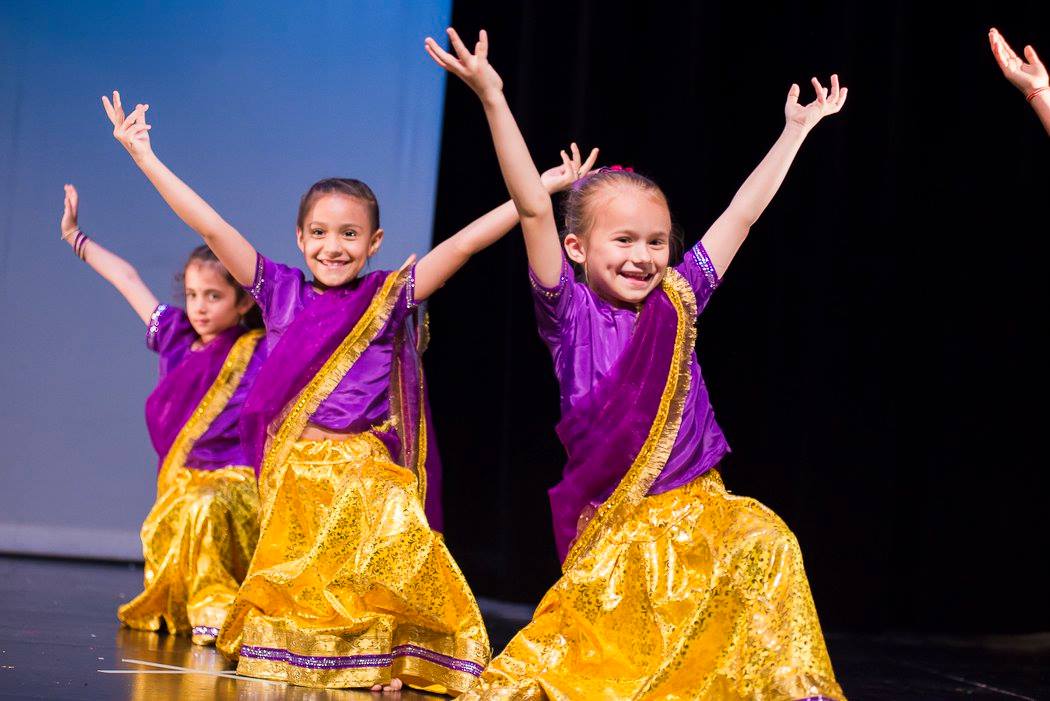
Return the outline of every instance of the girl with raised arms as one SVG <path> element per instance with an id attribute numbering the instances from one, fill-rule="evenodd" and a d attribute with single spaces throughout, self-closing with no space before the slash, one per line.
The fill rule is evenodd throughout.
<path id="1" fill-rule="evenodd" d="M 550 349 L 561 392 L 562 419 L 556 428 L 569 456 L 561 482 L 549 491 L 563 574 L 540 603 L 531 621 L 490 664 L 468 699 L 757 699 L 776 701 L 843 697 L 828 657 L 795 537 L 779 518 L 756 500 L 727 494 L 717 468 L 728 447 L 714 417 L 694 349 L 696 321 L 751 228 L 777 191 L 805 137 L 823 117 L 840 111 L 847 94 L 833 75 L 830 92 L 814 78 L 815 101 L 799 105 L 800 87 L 792 85 L 786 98 L 784 131 L 714 224 L 676 267 L 669 264 L 675 236 L 666 196 L 652 180 L 621 167 L 600 169 L 577 182 L 565 201 L 564 240 L 560 241 L 550 195 L 543 187 L 502 91 L 502 80 L 487 61 L 488 43 L 484 30 L 472 54 L 450 28 L 451 54 L 429 37 L 425 48 L 437 64 L 464 80 L 482 102 L 505 181 L 522 220 L 540 334 Z M 582 271 L 578 282 L 570 262 Z"/>
<path id="2" fill-rule="evenodd" d="M 403 683 L 438 692 L 459 693 L 473 684 L 491 655 L 488 639 L 475 599 L 440 535 L 439 473 L 419 356 L 425 342 L 415 310 L 474 254 L 507 233 L 519 220 L 510 201 L 467 226 L 412 265 L 411 260 L 398 270 L 360 274 L 384 238 L 377 200 L 369 187 L 356 179 L 332 178 L 316 182 L 301 199 L 296 222 L 296 240 L 314 280 L 308 282 L 301 271 L 267 259 L 159 160 L 151 150 L 145 104 L 125 118 L 117 94 L 103 100 L 116 136 L 172 209 L 196 231 L 258 303 L 266 324 L 269 359 L 256 380 L 241 422 L 247 453 L 260 466 L 261 532 L 256 554 L 217 644 L 222 652 L 239 657 L 238 672 L 310 686 L 400 689 Z M 586 163 L 570 158 L 547 173 L 540 187 L 563 189 L 591 168 L 596 153 Z"/>
<path id="3" fill-rule="evenodd" d="M 182 272 L 186 309 L 160 303 L 129 263 L 87 237 L 78 225 L 78 193 L 73 185 L 66 185 L 61 234 L 76 254 L 120 292 L 147 327 L 146 346 L 159 355 L 160 379 L 146 402 L 146 421 L 151 440 L 160 457 L 156 501 L 141 529 L 145 567 L 145 591 L 118 609 L 118 619 L 131 628 L 192 635 L 194 644 L 213 644 L 247 570 L 258 536 L 258 498 L 255 473 L 241 443 L 237 426 L 248 390 L 263 361 L 261 319 L 250 296 L 242 290 L 205 245 L 193 250 Z"/>

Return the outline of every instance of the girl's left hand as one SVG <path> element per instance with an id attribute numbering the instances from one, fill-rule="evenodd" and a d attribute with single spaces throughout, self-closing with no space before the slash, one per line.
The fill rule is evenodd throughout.
<path id="1" fill-rule="evenodd" d="M 65 192 L 64 207 L 64 211 L 61 220 L 61 238 L 69 243 L 73 235 L 78 229 L 78 194 L 74 186 L 67 183 L 64 187 Z"/>
<path id="2" fill-rule="evenodd" d="M 582 161 L 581 154 L 576 143 L 571 143 L 571 157 L 563 149 L 560 153 L 562 160 L 562 165 L 550 169 L 541 174 L 541 181 L 548 192 L 552 194 L 566 190 L 572 186 L 575 182 L 586 175 L 593 168 L 599 153 L 599 148 L 593 148 L 586 161 Z"/>
<path id="3" fill-rule="evenodd" d="M 805 133 L 812 129 L 823 117 L 837 113 L 844 106 L 847 96 L 847 87 L 840 88 L 838 75 L 834 73 L 831 77 L 831 87 L 830 91 L 822 86 L 816 77 L 810 79 L 816 91 L 816 99 L 805 105 L 799 105 L 800 88 L 798 84 L 792 84 L 788 94 L 785 110 L 786 125 L 797 127 Z"/>

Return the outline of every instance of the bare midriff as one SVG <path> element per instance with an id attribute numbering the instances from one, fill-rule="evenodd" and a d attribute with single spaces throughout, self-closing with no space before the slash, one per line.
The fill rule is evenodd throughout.
<path id="1" fill-rule="evenodd" d="M 343 441 L 356 432 L 351 431 L 335 431 L 309 422 L 300 436 L 300 440 L 322 441 L 326 439 L 334 441 Z"/>

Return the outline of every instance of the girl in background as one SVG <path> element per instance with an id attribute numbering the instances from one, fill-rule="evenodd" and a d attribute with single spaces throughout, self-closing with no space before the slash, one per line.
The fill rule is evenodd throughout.
<path id="1" fill-rule="evenodd" d="M 239 657 L 239 673 L 311 686 L 399 690 L 404 682 L 426 690 L 456 694 L 473 685 L 491 655 L 488 639 L 475 599 L 440 535 L 440 477 L 426 399 L 426 387 L 419 358 L 426 341 L 415 310 L 474 254 L 506 234 L 517 222 L 517 208 L 508 201 L 439 245 L 415 264 L 410 260 L 398 270 L 362 273 L 384 238 L 376 196 L 362 181 L 336 177 L 316 182 L 301 198 L 295 224 L 295 237 L 313 279 L 308 281 L 300 270 L 267 259 L 159 161 L 151 148 L 143 104 L 126 117 L 116 92 L 112 101 L 102 98 L 116 136 L 174 211 L 194 229 L 260 305 L 266 325 L 269 360 L 258 376 L 244 410 L 242 429 L 249 457 L 260 464 L 261 534 L 254 558 L 217 645 L 226 654 Z M 566 158 L 541 187 L 564 189 L 593 165 L 595 154 L 587 162 Z"/>
<path id="2" fill-rule="evenodd" d="M 244 453 L 237 426 L 244 400 L 263 359 L 261 321 L 252 299 L 239 287 L 205 245 L 193 250 L 181 274 L 187 308 L 160 304 L 130 264 L 87 237 L 78 225 L 78 193 L 72 185 L 66 185 L 61 235 L 75 253 L 121 293 L 147 327 L 146 346 L 160 356 L 160 379 L 146 402 L 146 420 L 151 440 L 160 458 L 157 499 L 141 529 L 145 567 L 145 591 L 118 609 L 118 620 L 135 629 L 157 631 L 163 625 L 170 633 L 191 633 L 194 644 L 213 644 L 247 570 L 258 536 L 258 497 L 254 471 Z"/>
<path id="3" fill-rule="evenodd" d="M 721 215 L 678 267 L 668 264 L 675 237 L 666 196 L 653 181 L 622 167 L 602 169 L 579 180 L 565 201 L 565 240 L 560 242 L 549 192 L 544 189 L 502 91 L 502 80 L 487 61 L 488 41 L 483 30 L 473 55 L 451 28 L 452 55 L 428 37 L 425 48 L 437 64 L 464 80 L 482 101 L 506 184 L 522 220 L 540 333 L 550 349 L 561 391 L 562 418 L 556 429 L 569 455 L 562 481 L 549 492 L 563 574 L 540 603 L 532 620 L 491 663 L 469 699 L 756 699 L 781 701 L 842 697 L 828 657 L 795 537 L 780 519 L 757 501 L 728 494 L 716 467 L 729 448 L 715 420 L 694 350 L 696 321 L 750 229 L 778 189 L 807 133 L 825 116 L 838 112 L 847 96 L 833 75 L 830 93 L 814 77 L 815 101 L 799 105 L 800 86 L 792 85 L 787 97 L 785 130 Z M 581 269 L 583 282 L 576 280 L 570 261 Z"/>

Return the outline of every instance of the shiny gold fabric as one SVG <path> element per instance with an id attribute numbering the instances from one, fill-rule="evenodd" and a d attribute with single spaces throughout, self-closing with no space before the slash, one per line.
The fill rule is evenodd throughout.
<path id="1" fill-rule="evenodd" d="M 224 621 L 226 612 L 248 567 L 258 535 L 259 501 L 254 471 L 249 467 L 233 466 L 213 471 L 185 468 L 185 460 L 195 443 L 225 407 L 239 384 L 263 334 L 260 329 L 244 333 L 232 346 L 217 376 L 176 437 L 158 472 L 158 497 L 141 529 L 145 565 L 143 593 L 118 609 L 118 619 L 127 626 L 141 630 L 158 631 L 163 623 L 170 633 L 190 633 L 194 643 L 211 645 Z"/>
<path id="2" fill-rule="evenodd" d="M 414 473 L 392 462 L 386 447 L 370 432 L 339 441 L 296 441 L 275 474 L 263 477 L 263 521 L 258 549 L 217 645 L 229 657 L 239 656 L 239 673 L 315 687 L 368 687 L 397 678 L 416 687 L 456 693 L 471 685 L 490 657 L 489 642 L 475 599 L 438 533 L 428 527 Z"/>
<path id="3" fill-rule="evenodd" d="M 141 528 L 145 562 L 144 591 L 117 611 L 119 620 L 133 629 L 156 631 L 163 625 L 172 633 L 192 634 L 194 643 L 207 644 L 213 642 L 247 570 L 258 535 L 259 502 L 254 471 L 247 467 L 229 467 L 209 472 L 166 464 L 158 481 L 159 496 Z"/>
<path id="4" fill-rule="evenodd" d="M 845 699 L 833 675 L 795 537 L 775 514 L 755 500 L 727 494 L 716 470 L 680 488 L 645 498 L 619 529 L 603 538 L 574 564 L 544 597 L 531 621 L 486 669 L 479 686 L 460 698 L 473 700 L 674 699 L 789 701 L 819 697 Z"/>

